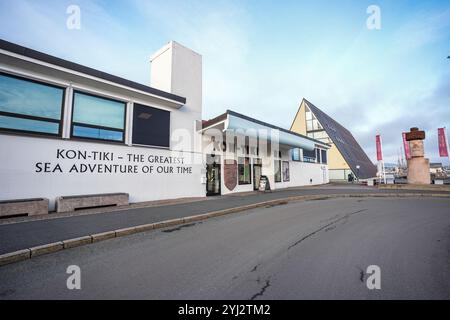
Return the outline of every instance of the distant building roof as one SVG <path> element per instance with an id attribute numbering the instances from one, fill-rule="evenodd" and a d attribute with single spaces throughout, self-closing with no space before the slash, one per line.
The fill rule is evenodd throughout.
<path id="1" fill-rule="evenodd" d="M 340 124 L 314 105 L 305 99 L 303 100 L 316 117 L 347 163 L 355 174 L 359 172 L 359 178 L 364 179 L 376 177 L 377 171 L 376 166 L 371 161 L 351 133 Z M 360 166 L 359 170 L 355 167 L 358 165 Z"/>
<path id="2" fill-rule="evenodd" d="M 326 143 L 321 141 L 292 131 L 284 128 L 279 127 L 269 123 L 258 120 L 231 110 L 227 110 L 226 112 L 216 117 L 209 120 L 202 120 L 202 124 L 203 128 L 205 128 L 220 122 L 226 120 L 228 115 L 232 115 L 249 121 L 260 125 L 264 126 L 299 137 L 309 140 L 317 144 L 325 146 L 330 147 L 330 145 Z"/>
<path id="3" fill-rule="evenodd" d="M 110 74 L 88 67 L 72 62 L 53 56 L 22 46 L 0 39 L 0 49 L 44 62 L 78 72 L 83 73 L 87 75 L 118 84 L 154 95 L 173 100 L 180 103 L 185 104 L 186 102 L 186 98 L 148 86 Z"/>

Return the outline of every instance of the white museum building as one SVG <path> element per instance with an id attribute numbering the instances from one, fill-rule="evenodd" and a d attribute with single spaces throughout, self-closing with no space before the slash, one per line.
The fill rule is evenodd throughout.
<path id="1" fill-rule="evenodd" d="M 331 145 L 229 110 L 212 120 L 202 121 L 202 57 L 197 53 L 173 41 L 164 46 L 151 57 L 151 82 L 148 86 L 65 60 L 12 43 L 0 39 L 0 201 L 34 198 L 45 198 L 49 200 L 49 211 L 55 210 L 55 202 L 58 197 L 100 194 L 127 193 L 131 202 L 200 197 L 258 190 L 262 175 L 267 180 L 271 190 L 292 187 L 328 183 L 327 151 Z"/>

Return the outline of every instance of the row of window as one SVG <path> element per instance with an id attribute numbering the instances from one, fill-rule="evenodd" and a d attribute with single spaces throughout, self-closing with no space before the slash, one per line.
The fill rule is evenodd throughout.
<path id="1" fill-rule="evenodd" d="M 274 178 L 275 182 L 286 182 L 290 181 L 289 161 L 287 161 L 275 160 L 274 165 L 274 172 L 275 170 Z"/>
<path id="2" fill-rule="evenodd" d="M 0 73 L 0 129 L 9 131 L 62 136 L 64 102 L 66 92 L 65 88 L 47 84 L 23 78 Z M 79 91 L 74 91 L 72 106 L 71 137 L 119 142 L 125 142 L 126 116 L 127 102 L 103 97 Z M 163 147 L 169 147 L 170 139 L 170 112 L 135 103 L 133 108 L 132 139 L 133 144 Z"/>
<path id="3" fill-rule="evenodd" d="M 251 184 L 251 166 L 249 157 L 238 157 L 238 184 L 240 185 Z M 282 182 L 282 181 L 286 182 L 290 181 L 289 161 L 274 160 L 274 178 L 275 182 Z M 254 165 L 261 166 L 262 164 L 261 159 L 254 159 Z"/>
<path id="4" fill-rule="evenodd" d="M 299 148 L 295 148 L 291 150 L 291 157 L 293 161 L 300 161 L 314 163 L 318 163 L 327 164 L 327 154 L 326 150 L 322 149 L 316 148 L 313 150 L 307 150 L 303 149 L 303 160 L 301 160 L 301 155 L 300 150 Z"/>

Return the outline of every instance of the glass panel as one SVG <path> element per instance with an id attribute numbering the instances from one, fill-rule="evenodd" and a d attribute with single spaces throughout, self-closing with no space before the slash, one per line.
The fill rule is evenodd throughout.
<path id="1" fill-rule="evenodd" d="M 73 129 L 73 135 L 79 137 L 92 138 L 106 140 L 123 141 L 123 132 L 118 131 L 108 130 L 98 128 L 94 128 L 79 126 L 74 126 Z"/>
<path id="2" fill-rule="evenodd" d="M 100 126 L 119 129 L 124 129 L 125 103 L 116 101 L 75 92 L 74 95 L 73 118 L 73 122 L 81 123 Z"/>
<path id="3" fill-rule="evenodd" d="M 253 176 L 254 182 L 254 190 L 257 190 L 259 188 L 260 180 L 262 173 L 262 169 L 260 165 L 254 165 L 253 170 L 254 178 Z"/>
<path id="4" fill-rule="evenodd" d="M 321 157 L 322 163 L 327 164 L 327 155 L 326 150 L 321 150 Z"/>
<path id="5" fill-rule="evenodd" d="M 238 180 L 239 184 L 250 184 L 251 182 L 250 163 L 250 158 L 246 157 L 244 158 L 239 156 L 238 161 Z"/>
<path id="6" fill-rule="evenodd" d="M 311 130 L 317 130 L 319 129 L 318 122 L 317 120 L 312 120 L 312 125 L 313 129 Z"/>
<path id="7" fill-rule="evenodd" d="M 295 161 L 300 161 L 300 150 L 299 148 L 295 148 L 291 150 L 292 156 L 292 160 Z"/>
<path id="8" fill-rule="evenodd" d="M 64 91 L 63 89 L 50 86 L 16 78 L 0 74 L 0 111 L 22 114 L 60 120 L 63 96 Z"/>
<path id="9" fill-rule="evenodd" d="M 315 150 L 305 150 L 304 148 L 303 153 L 303 161 L 308 162 L 315 162 L 315 158 L 316 154 L 315 155 Z"/>
<path id="10" fill-rule="evenodd" d="M 134 104 L 133 115 L 133 143 L 137 144 L 153 146 L 169 147 L 170 141 L 170 112 L 138 104 Z"/>
<path id="11" fill-rule="evenodd" d="M 206 172 L 207 178 L 207 195 L 213 195 L 220 194 L 220 164 L 213 163 L 215 164 L 208 164 L 207 167 L 207 174 Z"/>
<path id="12" fill-rule="evenodd" d="M 14 117 L 0 116 L 0 127 L 2 128 L 19 130 L 35 132 L 47 133 L 54 134 L 58 134 L 59 128 L 59 124 L 57 123 L 42 121 L 34 120 L 19 118 Z"/>
<path id="13" fill-rule="evenodd" d="M 306 107 L 306 113 L 305 111 L 306 120 L 311 120 L 312 118 L 312 113 L 308 107 Z"/>
<path id="14" fill-rule="evenodd" d="M 275 160 L 274 167 L 274 174 L 275 182 L 281 182 L 281 160 Z"/>
<path id="15" fill-rule="evenodd" d="M 289 166 L 289 162 L 287 161 L 283 161 L 283 181 L 288 182 L 286 181 L 290 181 L 290 175 Z"/>

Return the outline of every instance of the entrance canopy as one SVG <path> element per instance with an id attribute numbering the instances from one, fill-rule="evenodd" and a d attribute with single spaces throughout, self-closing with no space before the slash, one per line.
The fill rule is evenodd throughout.
<path id="1" fill-rule="evenodd" d="M 328 148 L 331 146 L 322 142 L 273 125 L 249 117 L 227 109 L 227 112 L 213 119 L 203 122 L 202 129 L 201 131 L 207 134 L 208 129 L 218 129 L 225 133 L 230 132 L 234 133 L 237 135 L 244 135 L 251 138 L 256 138 L 278 143 L 284 145 L 294 148 L 300 148 L 311 151 L 318 145 L 324 148 Z"/>

